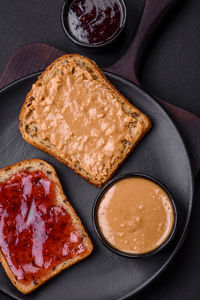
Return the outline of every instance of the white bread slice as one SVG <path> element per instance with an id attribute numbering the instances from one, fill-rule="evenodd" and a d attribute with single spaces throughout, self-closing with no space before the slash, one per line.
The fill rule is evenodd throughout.
<path id="1" fill-rule="evenodd" d="M 55 157 L 62 163 L 74 170 L 78 174 L 89 182 L 98 187 L 102 187 L 107 182 L 130 153 L 142 138 L 151 128 L 151 123 L 148 117 L 135 107 L 123 96 L 119 92 L 108 80 L 103 73 L 94 62 L 87 58 L 76 54 L 67 54 L 54 61 L 39 77 L 37 81 L 32 87 L 31 91 L 28 93 L 20 114 L 19 121 L 19 127 L 23 137 L 27 142 Z M 110 119 L 109 110 L 115 106 L 119 107 L 114 115 L 117 121 L 116 115 L 120 112 L 123 116 L 124 120 L 127 119 L 130 121 L 121 121 L 126 131 L 120 134 L 120 140 L 117 146 L 115 146 L 110 157 L 106 162 L 98 158 L 99 170 L 94 162 L 92 166 L 86 165 L 84 157 L 84 150 L 79 156 L 72 155 L 67 151 L 64 153 L 59 150 L 58 143 L 53 143 L 50 137 L 42 137 L 40 130 L 42 130 L 37 120 L 29 122 L 35 113 L 35 101 L 40 107 L 40 114 L 41 120 L 46 120 L 44 113 L 44 105 L 45 101 L 50 102 L 48 96 L 51 90 L 51 82 L 59 76 L 59 80 L 63 81 L 64 72 L 66 72 L 70 78 L 66 77 L 64 82 L 72 80 L 77 87 L 76 75 L 83 80 L 84 83 L 80 92 L 81 96 L 78 101 L 81 101 L 83 90 L 85 94 L 90 95 L 90 99 L 99 99 L 103 102 L 105 114 L 110 121 L 110 125 L 120 124 L 112 121 L 113 116 Z M 92 149 L 92 153 L 86 153 L 91 161 L 91 155 L 94 155 L 94 160 L 101 154 L 97 146 L 102 139 L 105 140 L 109 137 L 102 134 Z M 80 132 L 74 142 L 68 140 L 66 145 L 73 144 L 79 145 L 79 137 L 83 138 Z M 51 97 L 51 101 L 59 104 L 59 97 Z M 100 91 L 97 97 L 92 94 L 95 90 Z M 56 127 L 61 131 L 63 127 L 57 123 Z M 127 131 L 132 133 L 127 138 Z M 88 107 L 84 106 L 84 110 L 87 111 Z M 39 92 L 42 100 L 37 96 Z M 51 133 L 51 129 L 49 129 L 47 134 Z M 71 103 L 74 99 L 67 100 Z M 98 110 L 98 105 L 93 108 Z M 41 89 L 45 91 L 41 95 Z M 112 103 L 108 100 L 112 99 Z M 83 118 L 87 118 L 86 114 Z M 67 87 L 64 88 L 67 92 Z M 75 133 L 72 130 L 72 135 Z"/>
<path id="2" fill-rule="evenodd" d="M 15 277 L 4 255 L 0 245 L 0 260 L 8 276 L 17 289 L 21 292 L 25 294 L 30 293 L 41 285 L 48 280 L 67 268 L 85 258 L 91 253 L 93 249 L 93 245 L 80 220 L 76 214 L 74 210 L 64 194 L 59 180 L 56 173 L 55 169 L 45 161 L 37 159 L 31 159 L 29 160 L 22 161 L 14 165 L 8 166 L 0 170 L 0 183 L 3 183 L 13 175 L 20 171 L 25 170 L 30 171 L 35 171 L 39 170 L 43 172 L 49 179 L 55 182 L 56 204 L 64 208 L 70 215 L 73 223 L 80 234 L 82 241 L 86 247 L 86 251 L 70 259 L 67 259 L 63 262 L 58 265 L 52 270 L 41 278 L 35 282 L 34 279 L 28 284 L 23 283 Z"/>

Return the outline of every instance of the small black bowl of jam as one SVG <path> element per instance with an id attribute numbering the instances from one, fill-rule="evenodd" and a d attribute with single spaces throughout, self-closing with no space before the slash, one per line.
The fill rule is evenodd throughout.
<path id="1" fill-rule="evenodd" d="M 68 0 L 63 3 L 61 14 L 61 21 L 64 31 L 69 38 L 75 43 L 81 46 L 89 47 L 94 48 L 105 46 L 109 44 L 115 40 L 119 36 L 123 29 L 125 24 L 126 20 L 127 13 L 125 4 L 123 0 L 74 0 L 70 1 Z"/>

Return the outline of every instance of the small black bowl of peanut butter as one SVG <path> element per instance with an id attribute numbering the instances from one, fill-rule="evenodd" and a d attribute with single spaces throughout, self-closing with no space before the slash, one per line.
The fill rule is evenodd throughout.
<path id="1" fill-rule="evenodd" d="M 114 252 L 120 255 L 133 258 L 138 257 L 150 256 L 164 250 L 165 247 L 170 243 L 174 236 L 176 231 L 177 215 L 175 204 L 172 197 L 166 187 L 158 180 L 148 175 L 140 174 L 131 173 L 119 176 L 110 181 L 100 192 L 97 197 L 93 207 L 93 223 L 98 236 L 105 246 Z"/>

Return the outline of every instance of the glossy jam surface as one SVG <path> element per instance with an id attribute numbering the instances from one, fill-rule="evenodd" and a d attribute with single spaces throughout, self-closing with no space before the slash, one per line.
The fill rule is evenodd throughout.
<path id="1" fill-rule="evenodd" d="M 103 43 L 107 41 L 115 35 L 122 26 L 122 10 L 120 5 L 117 0 L 76 0 L 72 2 L 72 3 L 66 16 L 68 27 L 72 35 L 80 42 L 87 44 L 99 44 Z"/>
<path id="2" fill-rule="evenodd" d="M 171 200 L 165 190 L 155 183 L 147 179 L 136 177 L 121 180 L 111 186 L 111 188 L 106 192 L 102 198 L 98 209 L 97 216 L 100 229 L 105 239 L 114 247 L 124 252 L 136 254 L 142 254 L 154 250 L 164 243 L 171 233 L 174 223 L 174 212 Z"/>
<path id="3" fill-rule="evenodd" d="M 34 281 L 35 285 L 49 270 L 54 270 L 58 264 L 67 259 L 75 256 L 85 251 L 85 247 L 81 240 L 80 234 L 73 223 L 70 215 L 61 207 L 55 204 L 55 183 L 48 178 L 43 172 L 39 171 L 30 172 L 28 171 L 20 171 L 7 180 L 0 184 L 0 247 L 12 271 L 16 278 L 25 284 Z"/>

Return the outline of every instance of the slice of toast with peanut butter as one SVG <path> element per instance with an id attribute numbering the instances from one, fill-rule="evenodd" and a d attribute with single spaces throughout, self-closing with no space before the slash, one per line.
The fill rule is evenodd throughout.
<path id="1" fill-rule="evenodd" d="M 57 158 L 58 160 L 72 169 L 81 176 L 91 183 L 98 187 L 103 186 L 111 177 L 132 150 L 151 127 L 150 119 L 135 107 L 124 97 L 120 94 L 117 90 L 107 79 L 94 62 L 87 58 L 76 54 L 68 54 L 59 58 L 55 61 L 41 74 L 29 93 L 28 93 L 20 114 L 19 121 L 19 127 L 24 139 L 29 143 Z"/>

